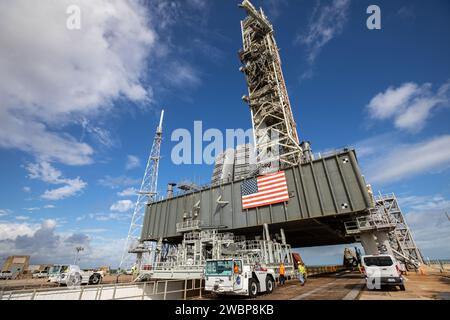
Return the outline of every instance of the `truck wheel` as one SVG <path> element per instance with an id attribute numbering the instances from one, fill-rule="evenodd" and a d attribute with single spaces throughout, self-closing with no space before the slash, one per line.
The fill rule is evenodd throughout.
<path id="1" fill-rule="evenodd" d="M 271 277 L 267 277 L 266 280 L 266 292 L 267 294 L 271 294 L 273 292 L 274 288 L 274 282 L 272 278 Z"/>
<path id="2" fill-rule="evenodd" d="M 249 297 L 251 298 L 255 298 L 257 295 L 258 291 L 258 287 L 257 282 L 253 279 L 249 279 L 249 290 L 248 288 L 249 293 Z"/>
<path id="3" fill-rule="evenodd" d="M 101 279 L 100 275 L 98 274 L 94 274 L 90 277 L 89 282 L 89 284 L 96 285 L 100 283 Z"/>

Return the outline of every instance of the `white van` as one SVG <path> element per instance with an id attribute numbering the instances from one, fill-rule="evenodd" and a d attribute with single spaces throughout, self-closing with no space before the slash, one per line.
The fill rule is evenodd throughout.
<path id="1" fill-rule="evenodd" d="M 366 277 L 366 285 L 369 290 L 376 289 L 380 289 L 384 286 L 398 286 L 403 292 L 405 289 L 404 280 L 401 273 L 400 266 L 396 259 L 390 255 L 366 255 L 361 258 L 362 270 Z"/>

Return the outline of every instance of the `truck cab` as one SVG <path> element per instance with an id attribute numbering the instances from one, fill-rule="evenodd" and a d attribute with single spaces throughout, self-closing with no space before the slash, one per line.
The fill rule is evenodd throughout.
<path id="1" fill-rule="evenodd" d="M 48 281 L 51 282 L 66 285 L 94 284 L 99 284 L 103 277 L 100 272 L 84 271 L 80 269 L 79 265 L 54 265 L 49 272 L 49 276 Z"/>
<path id="2" fill-rule="evenodd" d="M 210 291 L 216 294 L 231 295 L 241 295 L 248 296 L 252 298 L 256 297 L 261 292 L 272 293 L 275 285 L 275 273 L 273 269 L 268 269 L 256 264 L 250 264 L 246 263 L 241 259 L 223 259 L 219 260 L 207 260 L 204 274 L 205 278 L 205 290 Z"/>

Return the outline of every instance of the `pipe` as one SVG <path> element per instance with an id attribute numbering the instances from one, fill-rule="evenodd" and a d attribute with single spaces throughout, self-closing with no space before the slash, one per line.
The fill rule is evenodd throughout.
<path id="1" fill-rule="evenodd" d="M 271 241 L 270 235 L 269 232 L 268 224 L 266 223 L 265 222 L 263 226 L 264 228 L 265 240 L 267 241 Z"/>
<path id="2" fill-rule="evenodd" d="M 285 245 L 287 244 L 285 235 L 284 231 L 285 230 L 281 228 L 280 231 L 282 244 Z"/>
<path id="3" fill-rule="evenodd" d="M 159 125 L 157 129 L 158 134 L 159 133 L 162 133 L 162 126 L 164 115 L 164 110 L 162 110 L 161 113 Z"/>
<path id="4" fill-rule="evenodd" d="M 173 196 L 173 189 L 176 185 L 176 183 L 168 183 L 167 186 L 167 198 L 172 198 Z"/>

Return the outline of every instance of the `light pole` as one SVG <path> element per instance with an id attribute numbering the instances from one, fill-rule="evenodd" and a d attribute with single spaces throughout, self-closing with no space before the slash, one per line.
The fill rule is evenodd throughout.
<path id="1" fill-rule="evenodd" d="M 76 266 L 78 263 L 77 264 L 79 257 L 79 253 L 80 251 L 84 251 L 84 247 L 78 246 L 80 247 L 76 247 L 75 249 L 76 251 L 76 255 L 74 263 Z"/>

